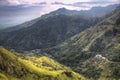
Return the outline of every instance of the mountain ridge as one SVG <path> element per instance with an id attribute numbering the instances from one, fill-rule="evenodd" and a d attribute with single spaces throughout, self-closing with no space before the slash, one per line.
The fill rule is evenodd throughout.
<path id="1" fill-rule="evenodd" d="M 13 27 L 7 28 L 1 31 L 6 31 L 4 32 L 9 31 L 11 31 L 18 30 L 22 28 L 26 27 L 27 24 L 29 26 L 33 24 L 31 23 L 35 24 L 34 23 L 41 19 L 50 17 L 51 16 L 63 14 L 68 15 L 75 15 L 87 17 L 101 17 L 113 11 L 114 11 L 114 9 L 120 4 L 112 4 L 114 5 L 110 5 L 105 7 L 93 7 L 92 9 L 88 10 L 83 10 L 79 11 L 73 10 L 69 10 L 63 7 L 64 8 L 59 8 L 58 10 L 51 12 L 47 14 L 45 14 L 38 18 L 27 22 L 23 23 L 19 25 L 17 25 Z M 100 12 L 101 11 L 103 12 Z M 97 14 L 94 14 L 95 13 Z"/>

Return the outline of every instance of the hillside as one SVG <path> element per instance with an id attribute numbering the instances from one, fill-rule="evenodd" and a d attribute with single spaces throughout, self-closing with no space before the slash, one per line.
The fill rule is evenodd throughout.
<path id="1" fill-rule="evenodd" d="M 59 44 L 70 37 L 84 30 L 89 27 L 94 25 L 99 21 L 101 20 L 97 18 L 89 18 L 89 19 L 83 16 L 78 16 L 74 15 L 74 16 L 67 15 L 63 15 L 59 14 L 61 15 L 55 15 L 50 17 L 44 18 L 43 18 L 39 20 L 34 24 L 28 27 L 27 27 L 17 30 L 9 32 L 4 32 L 0 34 L 0 44 L 9 48 L 19 50 L 27 50 L 40 49 L 52 47 L 58 44 Z"/>
<path id="2" fill-rule="evenodd" d="M 61 44 L 56 46 L 52 48 L 46 49 L 46 52 L 49 54 L 53 55 L 55 58 L 55 59 L 64 64 L 71 67 L 76 71 L 83 74 L 84 75 L 92 80 L 107 80 L 112 79 L 110 80 L 116 79 L 116 80 L 120 79 L 120 75 L 119 77 L 120 71 L 119 69 L 120 65 L 120 28 L 120 8 L 117 8 L 113 15 L 108 18 L 105 19 L 94 26 L 85 30 L 82 32 L 70 38 Z M 98 56 L 97 61 L 95 57 L 96 56 L 99 55 L 100 55 L 100 61 Z M 74 64 L 71 64 L 72 63 Z"/>
<path id="3" fill-rule="evenodd" d="M 36 57 L 28 56 L 23 56 L 26 58 L 22 59 L 20 57 L 16 57 L 14 54 L 7 50 L 2 47 L 0 47 L 0 79 L 5 80 L 85 80 L 84 77 L 83 77 L 78 74 L 74 72 L 70 69 L 64 66 L 49 58 L 44 56 L 38 57 L 40 58 Z"/>

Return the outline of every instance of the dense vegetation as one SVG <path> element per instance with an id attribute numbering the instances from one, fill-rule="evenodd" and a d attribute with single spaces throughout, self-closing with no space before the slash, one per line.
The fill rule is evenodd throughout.
<path id="1" fill-rule="evenodd" d="M 120 21 L 119 23 L 120 17 L 120 8 L 118 8 L 117 11 L 114 12 L 114 14 L 97 24 L 95 26 L 88 29 L 70 38 L 61 44 L 49 49 L 46 49 L 46 52 L 54 56 L 56 59 L 57 60 L 62 63 L 73 68 L 76 71 L 83 74 L 84 75 L 89 78 L 91 78 L 91 80 L 95 79 L 96 80 L 107 80 L 112 79 L 110 80 L 116 79 L 116 80 L 120 79 L 119 73 L 120 75 L 120 68 L 119 70 L 120 64 Z M 95 55 L 100 55 L 100 59 L 95 57 L 97 56 Z"/>
<path id="2" fill-rule="evenodd" d="M 49 58 L 44 56 L 39 57 L 31 56 L 24 56 L 24 59 L 19 58 L 21 57 L 16 57 L 14 54 L 7 50 L 2 47 L 0 47 L 0 79 L 5 80 L 84 80 L 84 77 L 74 72 L 70 69 L 64 66 Z"/>
<path id="3" fill-rule="evenodd" d="M 89 19 L 83 16 L 71 15 L 67 15 L 62 14 L 58 15 L 50 16 L 46 18 L 46 17 L 41 19 L 34 24 L 28 27 L 15 31 L 10 32 L 2 33 L 0 37 L 1 37 L 0 40 L 0 44 L 8 47 L 12 49 L 21 50 L 28 50 L 44 48 L 52 47 L 62 42 L 72 36 L 82 31 L 91 26 L 92 26 L 98 22 L 100 20 L 97 18 L 91 18 Z"/>

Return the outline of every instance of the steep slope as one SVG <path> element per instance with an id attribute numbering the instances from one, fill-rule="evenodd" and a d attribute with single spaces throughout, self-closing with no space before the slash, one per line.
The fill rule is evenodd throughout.
<path id="1" fill-rule="evenodd" d="M 49 16 L 51 17 L 44 18 L 38 21 L 34 24 L 28 27 L 20 29 L 15 31 L 9 32 L 4 32 L 0 34 L 0 44 L 4 46 L 18 50 L 18 49 L 21 50 L 30 50 L 35 49 L 46 48 L 54 46 L 62 42 L 66 39 L 86 29 L 95 24 L 99 21 L 99 19 L 93 18 L 89 18 L 89 19 L 85 17 L 81 16 L 75 16 L 77 15 L 72 16 L 68 15 L 56 15 L 52 16 Z"/>
<path id="2" fill-rule="evenodd" d="M 117 8 L 113 15 L 106 19 L 102 21 L 93 27 L 90 28 L 70 38 L 61 44 L 55 47 L 51 48 L 45 51 L 49 54 L 53 55 L 57 60 L 66 65 L 71 67 L 76 71 L 83 74 L 87 77 L 91 78 L 91 80 L 101 80 L 117 79 L 115 80 L 120 79 L 120 75 L 119 77 L 120 71 L 119 69 L 120 65 L 120 52 L 119 54 L 120 48 L 120 8 Z M 100 55 L 100 58 L 102 58 L 100 61 L 100 63 L 98 62 L 99 67 L 93 64 L 97 64 L 97 60 L 95 63 L 93 63 L 95 55 L 96 56 L 99 55 Z M 101 67 L 101 66 L 105 66 L 106 67 Z M 105 60 L 105 61 L 103 60 L 104 58 Z M 103 73 L 104 75 L 104 76 L 102 75 Z M 98 59 L 99 60 L 99 56 Z"/>
<path id="3" fill-rule="evenodd" d="M 84 80 L 84 77 L 83 77 L 76 73 L 64 66 L 60 64 L 49 58 L 42 56 L 44 57 L 37 58 L 29 57 L 29 60 L 27 59 L 28 57 L 26 59 L 22 59 L 18 57 L 17 57 L 9 51 L 5 49 L 2 47 L 0 47 L 0 79 L 5 80 Z M 55 65 L 56 67 L 58 69 L 55 69 Z M 53 63 L 50 63 L 51 62 Z"/>

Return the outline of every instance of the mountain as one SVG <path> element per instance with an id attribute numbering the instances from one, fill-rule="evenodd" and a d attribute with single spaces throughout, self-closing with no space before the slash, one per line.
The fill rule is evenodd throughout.
<path id="1" fill-rule="evenodd" d="M 101 17 L 110 13 L 115 10 L 118 5 L 119 7 L 119 4 L 113 4 L 115 5 L 111 5 L 103 7 L 94 7 L 89 10 L 81 10 L 80 13 L 91 17 Z"/>
<path id="2" fill-rule="evenodd" d="M 46 17 L 47 18 L 40 17 L 42 18 L 38 20 L 33 24 L 17 30 L 9 31 L 5 32 L 1 32 L 0 37 L 0 44 L 8 47 L 13 49 L 20 50 L 26 50 L 39 49 L 48 48 L 56 45 L 62 42 L 68 38 L 94 25 L 99 21 L 102 19 L 94 18 L 87 18 L 83 16 L 73 15 L 69 15 L 59 14 L 61 15 L 57 15 Z M 31 23 L 33 23 L 32 20 Z"/>
<path id="3" fill-rule="evenodd" d="M 20 57 L 15 56 L 14 54 L 7 50 L 2 47 L 0 47 L 0 79 L 3 80 L 85 80 L 85 78 L 74 72 L 70 69 L 49 58 L 44 56 L 39 57 L 31 56 L 24 56 L 24 59 Z"/>
<path id="4" fill-rule="evenodd" d="M 9 32 L 18 30 L 24 28 L 28 27 L 36 23 L 39 19 L 39 18 L 32 20 L 18 25 L 11 27 L 6 28 L 1 30 L 0 32 Z"/>
<path id="5" fill-rule="evenodd" d="M 105 18 L 106 17 L 88 17 L 87 14 L 82 13 L 80 11 L 76 11 L 68 10 L 64 8 L 61 8 L 57 10 L 33 20 L 14 27 L 5 29 L 0 31 L 0 35 L 1 39 L 0 40 L 0 44 L 9 48 L 19 50 L 25 50 L 42 49 L 49 48 L 57 45 L 61 43 L 65 40 L 76 34 L 77 34 L 86 29 L 90 27 L 95 25 L 98 22 Z M 101 9 L 105 9 L 110 7 L 111 8 L 111 12 L 117 5 L 111 5 L 107 7 L 98 7 Z M 88 11 L 94 13 L 94 8 L 90 10 Z M 110 12 L 110 10 L 106 11 L 103 10 L 104 13 Z M 96 7 L 95 9 L 97 10 Z M 86 13 L 86 11 L 84 12 Z M 100 14 L 102 14 L 101 12 Z M 111 7 L 112 6 L 112 9 Z"/>
<path id="6" fill-rule="evenodd" d="M 21 29 L 22 28 L 28 27 L 34 24 L 40 20 L 43 19 L 53 16 L 62 14 L 60 15 L 72 15 L 70 16 L 75 15 L 87 17 L 101 17 L 106 15 L 112 12 L 113 10 L 114 12 L 114 9 L 120 4 L 113 4 L 115 5 L 111 5 L 103 7 L 99 6 L 100 7 L 94 7 L 89 10 L 79 10 L 81 11 L 73 10 L 69 10 L 65 8 L 60 8 L 57 10 L 49 13 L 41 16 L 41 17 L 38 18 L 24 23 L 19 25 L 15 25 L 17 26 L 7 28 L 1 31 L 0 32 L 5 32 L 3 31 L 7 32 L 6 31 L 8 32 Z M 2 26 L 1 27 L 2 29 Z"/>
<path id="7" fill-rule="evenodd" d="M 115 80 L 113 79 L 118 80 L 120 79 L 120 52 L 119 54 L 120 50 L 120 7 L 118 7 L 111 16 L 105 19 L 94 26 L 87 29 L 74 36 L 71 37 L 61 44 L 58 45 L 52 48 L 46 49 L 45 52 L 52 55 L 55 59 L 59 61 L 59 62 L 71 67 L 74 70 L 80 73 L 81 73 L 88 78 L 92 80 Z"/>
<path id="8" fill-rule="evenodd" d="M 119 4 L 113 4 L 115 5 L 111 5 L 103 7 L 99 6 L 100 7 L 94 7 L 89 10 L 82 10 L 78 11 L 74 10 L 68 10 L 65 8 L 61 8 L 57 10 L 50 13 L 51 15 L 48 14 L 49 15 L 50 16 L 62 14 L 73 15 L 79 15 L 87 17 L 101 17 L 110 13 L 115 10 L 118 5 L 119 7 Z M 46 15 L 44 15 L 44 16 L 48 15 L 46 13 Z"/>

